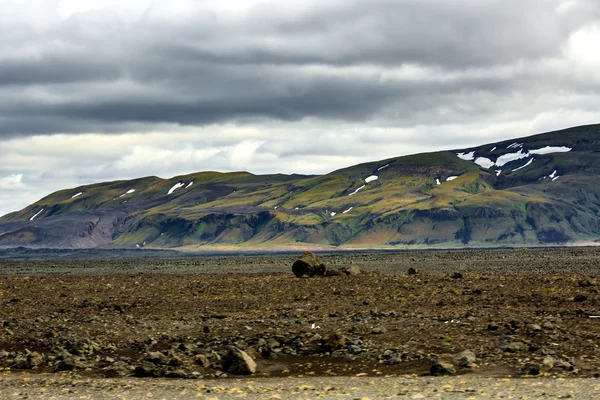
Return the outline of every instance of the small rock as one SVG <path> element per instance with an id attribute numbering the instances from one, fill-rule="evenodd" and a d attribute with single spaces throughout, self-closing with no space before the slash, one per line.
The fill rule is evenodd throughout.
<path id="1" fill-rule="evenodd" d="M 431 375 L 435 376 L 452 375 L 456 373 L 456 369 L 451 360 L 448 360 L 446 356 L 446 358 L 441 358 L 437 356 L 433 358 L 432 363 L 430 370 Z"/>
<path id="2" fill-rule="evenodd" d="M 155 352 L 150 352 L 145 355 L 144 360 L 147 361 L 151 362 L 157 365 L 159 365 L 166 364 L 168 360 L 166 355 L 161 352 L 157 351 Z"/>
<path id="3" fill-rule="evenodd" d="M 164 376 L 168 378 L 174 378 L 183 379 L 188 378 L 188 375 L 184 370 L 180 369 L 176 369 L 172 370 L 166 371 Z"/>
<path id="4" fill-rule="evenodd" d="M 454 364 L 462 368 L 472 368 L 476 366 L 475 362 L 476 358 L 475 353 L 469 350 L 465 350 L 455 355 L 453 359 Z"/>
<path id="5" fill-rule="evenodd" d="M 523 351 L 527 349 L 527 346 L 522 342 L 512 342 L 505 346 L 504 351 L 512 353 Z"/>
<path id="6" fill-rule="evenodd" d="M 123 361 L 116 361 L 110 366 L 104 369 L 104 373 L 105 377 L 110 378 L 115 378 L 124 377 L 128 376 L 132 374 L 135 369 L 127 363 Z"/>
<path id="7" fill-rule="evenodd" d="M 540 370 L 543 372 L 549 372 L 554 367 L 555 363 L 554 358 L 550 356 L 547 356 L 543 359 Z"/>
<path id="8" fill-rule="evenodd" d="M 541 326 L 537 324 L 531 324 L 530 323 L 529 328 L 532 332 L 538 332 L 542 330 Z"/>
<path id="9" fill-rule="evenodd" d="M 135 376 L 138 377 L 154 377 L 158 376 L 158 371 L 156 366 L 154 363 L 147 361 L 143 361 L 142 363 L 135 368 Z"/>
<path id="10" fill-rule="evenodd" d="M 577 294 L 574 298 L 574 302 L 585 302 L 587 300 L 587 296 L 586 296 L 582 294 Z"/>
<path id="11" fill-rule="evenodd" d="M 451 276 L 451 278 L 456 279 L 461 279 L 463 278 L 463 274 L 459 272 L 454 272 Z"/>
<path id="12" fill-rule="evenodd" d="M 384 334 L 388 331 L 383 327 L 376 327 L 372 329 L 371 334 L 377 335 L 378 334 Z"/>
<path id="13" fill-rule="evenodd" d="M 225 357 L 223 362 L 224 370 L 233 374 L 238 375 L 248 375 L 256 373 L 256 363 L 247 353 L 240 349 L 236 347 L 230 347 L 228 352 Z"/>
<path id="14" fill-rule="evenodd" d="M 415 275 L 417 274 L 417 270 L 415 268 L 411 267 L 410 267 L 407 272 L 408 275 Z"/>
<path id="15" fill-rule="evenodd" d="M 44 363 L 44 359 L 42 355 L 37 352 L 32 352 L 27 356 L 27 360 L 28 368 L 34 368 L 39 366 Z"/>
<path id="16" fill-rule="evenodd" d="M 206 355 L 202 354 L 198 354 L 198 355 L 194 357 L 194 363 L 203 367 L 204 368 L 209 368 L 211 365 L 212 364 Z"/>

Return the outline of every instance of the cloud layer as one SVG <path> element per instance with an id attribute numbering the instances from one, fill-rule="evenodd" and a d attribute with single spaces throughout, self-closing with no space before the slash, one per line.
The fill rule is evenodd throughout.
<path id="1" fill-rule="evenodd" d="M 503 0 L 409 0 L 205 1 L 101 1 L 0 0 L 0 161 L 0 214 L 17 209 L 53 190 L 82 183 L 150 175 L 168 176 L 200 170 L 249 170 L 256 173 L 275 172 L 321 173 L 357 162 L 416 152 L 463 146 L 598 121 L 600 105 L 600 3 L 594 0 L 553 0 L 539 1 Z"/>

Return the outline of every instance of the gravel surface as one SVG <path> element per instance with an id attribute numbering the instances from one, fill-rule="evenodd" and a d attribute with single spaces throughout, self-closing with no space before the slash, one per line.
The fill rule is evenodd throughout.
<path id="1" fill-rule="evenodd" d="M 307 378 L 286 378 L 252 379 L 242 378 L 237 380 L 221 381 L 200 380 L 194 381 L 155 379 L 87 379 L 78 377 L 50 376 L 34 376 L 10 374 L 0 374 L 0 399 L 93 399 L 97 400 L 120 399 L 232 399 L 241 398 L 250 400 L 259 399 L 440 399 L 567 399 L 589 400 L 600 398 L 600 381 L 592 379 L 511 379 L 462 377 L 443 377 L 437 378 L 409 377 L 371 378 L 367 377 Z"/>

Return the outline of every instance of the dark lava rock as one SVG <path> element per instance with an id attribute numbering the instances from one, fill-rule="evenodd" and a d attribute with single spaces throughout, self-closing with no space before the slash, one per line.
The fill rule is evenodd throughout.
<path id="1" fill-rule="evenodd" d="M 144 360 L 147 361 L 151 362 L 157 365 L 159 365 L 166 364 L 168 360 L 166 355 L 165 355 L 161 352 L 157 351 L 155 352 L 150 352 L 145 355 Z"/>
<path id="2" fill-rule="evenodd" d="M 323 341 L 322 346 L 322 350 L 326 352 L 335 351 L 345 346 L 346 340 L 344 336 L 339 333 L 335 332 L 326 336 Z"/>
<path id="3" fill-rule="evenodd" d="M 237 375 L 248 375 L 256 373 L 256 363 L 247 353 L 240 349 L 236 347 L 230 347 L 228 352 L 224 358 L 223 362 L 223 366 L 224 370 L 230 373 Z"/>
<path id="4" fill-rule="evenodd" d="M 586 296 L 582 294 L 577 294 L 574 298 L 574 302 L 585 302 L 587 300 L 587 296 Z"/>
<path id="5" fill-rule="evenodd" d="M 169 370 L 165 372 L 165 377 L 170 378 L 175 378 L 184 379 L 189 377 L 189 374 L 184 371 L 185 370 L 179 369 L 175 369 L 173 370 Z"/>
<path id="6" fill-rule="evenodd" d="M 459 272 L 456 272 L 451 275 L 451 278 L 456 279 L 461 279 L 463 278 L 463 274 Z"/>
<path id="7" fill-rule="evenodd" d="M 409 276 L 410 275 L 415 275 L 417 274 L 417 270 L 415 268 L 411 267 L 410 267 L 407 272 Z"/>
<path id="8" fill-rule="evenodd" d="M 136 377 L 155 377 L 159 376 L 159 371 L 156 366 L 156 365 L 150 362 L 146 361 L 144 361 L 139 365 L 135 368 L 135 372 L 134 372 Z"/>
<path id="9" fill-rule="evenodd" d="M 432 364 L 430 370 L 431 375 L 436 376 L 452 375 L 456 373 L 456 369 L 449 356 L 435 356 L 432 360 Z"/>
<path id="10" fill-rule="evenodd" d="M 105 377 L 110 378 L 114 378 L 130 376 L 135 370 L 132 366 L 127 363 L 123 361 L 117 361 L 104 369 L 104 373 Z"/>
<path id="11" fill-rule="evenodd" d="M 311 277 L 315 275 L 324 275 L 326 271 L 326 267 L 324 263 L 319 260 L 317 256 L 311 252 L 306 252 L 297 260 L 296 260 L 292 266 L 292 271 L 296 277 L 301 278 L 306 276 Z"/>
<path id="12" fill-rule="evenodd" d="M 507 345 L 503 347 L 503 351 L 511 353 L 515 353 L 526 350 L 527 346 L 522 342 L 512 342 Z"/>
<path id="13" fill-rule="evenodd" d="M 65 371 L 80 369 L 84 369 L 88 367 L 87 366 L 80 358 L 80 357 L 75 356 L 72 355 L 65 357 L 62 361 L 58 363 L 57 368 L 58 370 Z"/>

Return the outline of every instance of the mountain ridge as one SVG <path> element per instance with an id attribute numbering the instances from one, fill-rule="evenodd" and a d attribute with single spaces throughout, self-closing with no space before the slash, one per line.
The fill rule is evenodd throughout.
<path id="1" fill-rule="evenodd" d="M 0 217 L 0 247 L 18 246 L 74 248 L 112 247 L 131 248 L 141 247 L 187 249 L 220 248 L 237 249 L 272 249 L 298 247 L 356 249 L 364 248 L 479 247 L 559 245 L 596 241 L 600 236 L 600 191 L 594 183 L 600 175 L 600 124 L 577 127 L 472 147 L 397 157 L 350 166 L 322 175 L 275 174 L 255 175 L 245 171 L 226 173 L 208 171 L 182 175 L 167 179 L 148 177 L 87 185 L 55 192 L 20 210 Z"/>

